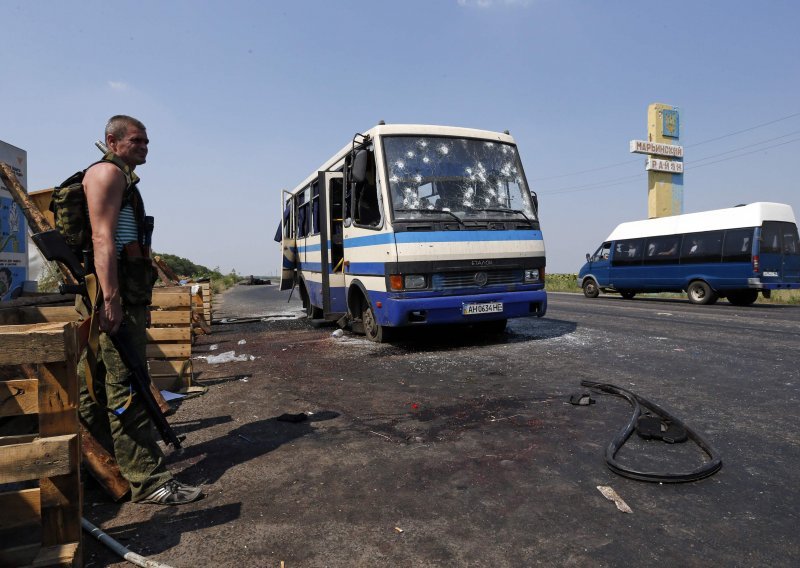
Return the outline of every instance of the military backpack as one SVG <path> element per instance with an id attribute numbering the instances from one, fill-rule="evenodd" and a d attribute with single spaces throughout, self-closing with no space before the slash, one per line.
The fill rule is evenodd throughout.
<path id="1" fill-rule="evenodd" d="M 64 238 L 71 249 L 78 258 L 83 258 L 83 251 L 91 249 L 91 228 L 83 183 L 84 176 L 87 170 L 98 163 L 109 162 L 119 167 L 125 176 L 126 182 L 126 187 L 121 207 L 130 202 L 138 192 L 136 185 L 139 179 L 135 173 L 131 172 L 129 167 L 110 151 L 99 161 L 92 164 L 84 170 L 77 172 L 68 178 L 53 190 L 50 208 L 54 216 L 55 227 Z"/>

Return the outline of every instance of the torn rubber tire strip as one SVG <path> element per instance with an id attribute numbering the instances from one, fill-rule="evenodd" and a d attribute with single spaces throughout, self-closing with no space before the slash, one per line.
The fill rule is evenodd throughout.
<path id="1" fill-rule="evenodd" d="M 607 465 L 611 471 L 628 478 L 644 481 L 664 483 L 677 483 L 695 481 L 712 475 L 721 469 L 722 461 L 714 449 L 696 432 L 687 426 L 679 419 L 657 405 L 632 392 L 610 384 L 584 380 L 581 385 L 625 398 L 633 407 L 634 411 L 631 418 L 626 425 L 612 440 L 606 448 L 605 457 Z M 692 471 L 675 473 L 671 472 L 640 471 L 622 465 L 614 459 L 616 455 L 634 431 L 638 420 L 642 413 L 642 406 L 663 420 L 685 429 L 687 437 L 700 447 L 710 460 Z"/>

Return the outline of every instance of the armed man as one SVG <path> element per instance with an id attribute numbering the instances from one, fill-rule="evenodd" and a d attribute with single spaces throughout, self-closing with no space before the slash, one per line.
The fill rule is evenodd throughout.
<path id="1" fill-rule="evenodd" d="M 149 310 L 155 278 L 150 255 L 151 218 L 146 217 L 142 199 L 137 187 L 138 177 L 133 170 L 146 162 L 149 142 L 145 127 L 139 120 L 126 115 L 115 115 L 107 122 L 104 141 L 109 151 L 102 159 L 84 171 L 83 182 L 90 232 L 91 255 L 86 255 L 86 272 L 94 272 L 99 287 L 93 313 L 99 327 L 99 339 L 93 342 L 90 335 L 89 347 L 82 356 L 78 371 L 81 378 L 80 416 L 99 442 L 113 451 L 123 475 L 130 483 L 132 502 L 174 505 L 192 502 L 202 497 L 201 489 L 177 482 L 166 468 L 163 453 L 157 443 L 154 428 L 140 392 L 132 387 L 132 371 L 125 363 L 130 357 L 121 357 L 114 343 L 121 328 L 125 331 L 127 345 L 131 345 L 140 361 L 146 361 L 146 328 L 149 324 Z"/>

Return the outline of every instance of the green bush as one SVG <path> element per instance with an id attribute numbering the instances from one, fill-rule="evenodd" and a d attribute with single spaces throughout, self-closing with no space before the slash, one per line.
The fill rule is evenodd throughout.
<path id="1" fill-rule="evenodd" d="M 577 283 L 577 274 L 545 274 L 545 289 L 549 292 L 579 292 L 580 290 Z"/>
<path id="2" fill-rule="evenodd" d="M 230 287 L 234 286 L 240 279 L 235 270 L 232 270 L 230 274 L 225 275 L 220 272 L 219 267 L 212 269 L 202 265 L 196 264 L 189 260 L 178 256 L 165 253 L 154 253 L 177 275 L 182 278 L 191 279 L 196 281 L 202 279 L 209 279 L 211 283 L 211 288 L 214 293 L 219 293 Z"/>
<path id="3" fill-rule="evenodd" d="M 545 283 L 545 289 L 549 292 L 582 292 L 577 282 L 577 274 L 546 274 Z M 760 294 L 757 303 L 785 304 L 796 305 L 800 304 L 800 290 L 776 290 L 771 294 L 771 298 L 767 299 Z M 652 293 L 654 294 L 646 294 L 651 297 L 686 298 L 685 293 Z"/>

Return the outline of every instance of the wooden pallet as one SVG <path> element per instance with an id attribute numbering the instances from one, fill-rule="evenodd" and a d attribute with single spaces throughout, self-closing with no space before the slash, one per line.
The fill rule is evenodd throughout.
<path id="1" fill-rule="evenodd" d="M 151 316 L 151 327 L 148 331 L 147 357 L 152 380 L 159 389 L 178 389 L 189 386 L 193 377 L 191 362 L 192 330 L 192 314 L 191 285 L 154 288 Z"/>
<path id="2" fill-rule="evenodd" d="M 46 323 L 0 326 L 0 415 L 5 435 L 0 438 L 0 543 L 0 566 L 82 566 L 80 456 L 78 408 L 79 400 L 77 369 L 78 349 L 77 323 Z M 38 432 L 31 435 L 25 415 L 38 415 Z M 32 543 L 7 535 L 22 534 L 29 538 L 39 533 Z M 9 546 L 14 541 L 18 546 Z"/>

